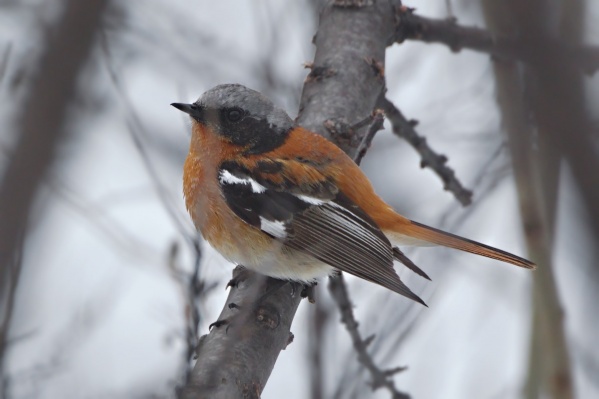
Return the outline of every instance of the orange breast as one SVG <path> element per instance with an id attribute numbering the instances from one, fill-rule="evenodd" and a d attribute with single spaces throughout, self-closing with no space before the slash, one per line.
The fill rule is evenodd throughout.
<path id="1" fill-rule="evenodd" d="M 226 258 L 237 263 L 247 263 L 261 257 L 266 248 L 270 248 L 272 239 L 257 229 L 247 224 L 234 214 L 226 203 L 220 191 L 218 180 L 218 167 L 223 159 L 233 159 L 241 150 L 234 147 L 223 141 L 219 137 L 204 130 L 206 128 L 194 123 L 189 153 L 184 164 L 183 185 L 186 206 L 195 226 L 206 240 Z"/>

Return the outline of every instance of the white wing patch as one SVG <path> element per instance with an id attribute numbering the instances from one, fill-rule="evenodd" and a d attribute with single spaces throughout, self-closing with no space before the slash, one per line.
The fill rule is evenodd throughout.
<path id="1" fill-rule="evenodd" d="M 272 221 L 260 216 L 260 229 L 270 235 L 276 238 L 282 239 L 286 238 L 287 234 L 285 224 L 284 222 L 276 220 Z"/>
<path id="2" fill-rule="evenodd" d="M 330 201 L 325 201 L 320 199 L 304 195 L 299 194 L 294 196 L 298 197 L 297 198 L 309 204 L 314 205 L 318 205 L 316 206 L 322 205 Z"/>
<path id="3" fill-rule="evenodd" d="M 250 184 L 252 189 L 253 193 L 260 194 L 265 192 L 266 188 L 254 180 L 250 178 L 241 178 L 236 176 L 232 174 L 226 169 L 221 170 L 219 179 L 221 184 Z"/>

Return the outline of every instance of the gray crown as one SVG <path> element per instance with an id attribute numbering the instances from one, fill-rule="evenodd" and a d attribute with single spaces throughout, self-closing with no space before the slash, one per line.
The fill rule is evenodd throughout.
<path id="1" fill-rule="evenodd" d="M 290 129 L 293 125 L 293 121 L 284 110 L 276 107 L 271 100 L 260 93 L 256 91 L 239 84 L 221 84 L 205 92 L 195 103 L 203 107 L 217 109 L 238 107 L 246 111 L 253 117 L 266 120 L 271 125 L 284 129 Z"/>

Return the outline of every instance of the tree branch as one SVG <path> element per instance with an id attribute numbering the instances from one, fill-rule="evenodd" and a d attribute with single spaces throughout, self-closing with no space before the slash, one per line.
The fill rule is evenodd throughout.
<path id="1" fill-rule="evenodd" d="M 201 337 L 197 349 L 198 360 L 190 376 L 188 384 L 179 391 L 179 397 L 184 399 L 199 398 L 259 398 L 280 352 L 293 340 L 290 327 L 300 301 L 301 284 L 287 283 L 247 271 L 241 267 L 237 267 L 233 273 L 234 282 L 224 307 L 218 320 L 225 323 L 212 328 L 210 333 Z"/>
<path id="2" fill-rule="evenodd" d="M 342 274 L 329 278 L 329 290 L 337 304 L 341 314 L 341 321 L 345 326 L 352 340 L 353 345 L 358 355 L 358 360 L 369 372 L 372 378 L 372 386 L 374 391 L 384 386 L 392 395 L 393 399 L 409 399 L 410 396 L 397 390 L 393 381 L 390 377 L 405 370 L 405 367 L 400 367 L 388 370 L 382 370 L 377 367 L 372 358 L 368 352 L 368 347 L 375 337 L 374 335 L 362 340 L 362 338 L 358 330 L 359 325 L 354 316 L 352 310 L 352 306 Z"/>
<path id="3" fill-rule="evenodd" d="M 413 9 L 406 7 L 400 7 L 398 13 L 401 21 L 398 25 L 393 40 L 400 43 L 406 40 L 413 40 L 428 43 L 437 43 L 446 45 L 455 52 L 465 49 L 486 53 L 498 59 L 523 61 L 527 63 L 552 62 L 545 54 L 556 54 L 561 60 L 565 60 L 583 72 L 589 74 L 594 74 L 599 67 L 599 46 L 569 45 L 562 41 L 545 37 L 528 38 L 528 43 L 523 43 L 520 37 L 494 34 L 487 30 L 475 27 L 459 26 L 455 18 L 439 19 L 427 18 L 414 14 Z"/>
<path id="4" fill-rule="evenodd" d="M 407 120 L 397 107 L 383 95 L 379 99 L 378 106 L 383 109 L 388 119 L 392 125 L 392 131 L 398 136 L 409 142 L 412 146 L 421 156 L 421 168 L 429 167 L 440 177 L 444 184 L 444 189 L 453 193 L 457 200 L 464 206 L 470 205 L 472 198 L 472 192 L 464 187 L 457 178 L 454 171 L 446 165 L 447 161 L 447 157 L 438 154 L 427 144 L 426 139 L 418 134 L 414 129 L 416 122 L 412 120 Z"/>

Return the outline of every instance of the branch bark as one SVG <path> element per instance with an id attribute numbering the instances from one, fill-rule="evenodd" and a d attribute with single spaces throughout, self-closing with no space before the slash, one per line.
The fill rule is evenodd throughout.
<path id="1" fill-rule="evenodd" d="M 506 61 L 520 61 L 528 63 L 537 63 L 552 62 L 550 54 L 554 54 L 580 71 L 593 75 L 599 68 L 599 46 L 585 46 L 539 36 L 528 38 L 528 43 L 524 43 L 515 35 L 508 33 L 494 32 L 484 29 L 459 25 L 455 18 L 435 19 L 425 17 L 414 14 L 412 9 L 403 6 L 400 10 L 401 24 L 398 25 L 394 40 L 401 43 L 405 40 L 421 41 L 427 43 L 437 43 L 446 45 L 455 52 L 465 49 L 486 53 L 498 59 Z"/>
<path id="2" fill-rule="evenodd" d="M 385 51 L 395 27 L 395 10 L 389 1 L 336 1 L 328 2 L 321 13 L 318 33 L 315 37 L 316 54 L 304 86 L 297 120 L 299 124 L 332 140 L 351 156 L 356 157 L 369 130 L 367 125 L 354 130 L 355 135 L 335 134 L 334 125 L 352 126 L 372 113 L 379 95 L 384 86 L 384 73 Z M 259 397 L 265 385 L 279 353 L 290 339 L 289 329 L 300 300 L 297 284 L 282 284 L 277 280 L 261 277 L 248 271 L 244 282 L 232 288 L 220 318 L 234 321 L 231 325 L 214 328 L 208 335 L 201 337 L 197 352 L 198 359 L 191 376 L 189 384 L 181 389 L 180 396 L 184 398 L 214 398 Z M 261 302 L 259 297 L 278 285 L 278 289 Z M 241 309 L 229 309 L 230 303 L 241 304 Z"/>
<path id="3" fill-rule="evenodd" d="M 259 398 L 273 368 L 279 354 L 294 339 L 290 331 L 290 326 L 300 301 L 301 284 L 293 283 L 284 283 L 280 281 L 249 272 L 241 267 L 237 267 L 232 275 L 236 280 L 227 299 L 227 303 L 217 320 L 226 321 L 225 325 L 213 327 L 210 333 L 201 337 L 196 351 L 198 358 L 187 384 L 179 392 L 179 397 L 187 399 L 198 398 Z M 266 293 L 264 300 L 260 298 Z"/>

